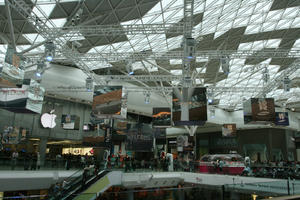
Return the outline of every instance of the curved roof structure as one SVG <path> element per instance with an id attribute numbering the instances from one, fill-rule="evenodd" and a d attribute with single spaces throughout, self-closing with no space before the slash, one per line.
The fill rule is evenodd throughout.
<path id="1" fill-rule="evenodd" d="M 179 78 L 182 74 L 182 60 L 184 50 L 181 45 L 186 31 L 185 5 L 189 3 L 193 4 L 192 20 L 193 26 L 191 37 L 195 38 L 195 59 L 191 65 L 191 78 L 194 85 L 199 86 L 207 86 L 220 108 L 231 109 L 239 109 L 246 98 L 263 96 L 274 97 L 278 105 L 285 105 L 297 108 L 300 96 L 299 90 L 300 26 L 300 0 L 295 0 L 198 0 L 55 0 L 31 0 L 7 1 L 10 6 L 11 14 L 11 20 L 8 15 L 4 0 L 0 0 L 0 60 L 4 59 L 7 43 L 13 43 L 9 27 L 10 20 L 13 25 L 15 41 L 18 52 L 22 52 L 24 56 L 34 60 L 40 59 L 43 55 L 45 41 L 54 40 L 58 43 L 53 63 L 82 69 L 98 83 L 102 80 L 109 80 L 114 79 L 131 82 L 140 87 L 154 87 L 159 94 L 164 88 L 180 86 L 182 83 Z M 288 77 L 292 81 L 290 92 L 284 92 L 282 82 L 284 77 Z M 223 73 L 221 59 L 225 59 L 229 66 L 229 73 Z M 19 5 L 25 5 L 27 10 L 18 10 Z M 128 76 L 128 71 L 134 71 L 134 75 Z M 263 78 L 267 74 L 268 79 Z"/>

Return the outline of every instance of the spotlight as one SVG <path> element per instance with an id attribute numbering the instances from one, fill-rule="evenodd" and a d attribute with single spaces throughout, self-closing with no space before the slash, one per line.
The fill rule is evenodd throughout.
<path id="1" fill-rule="evenodd" d="M 36 72 L 35 75 L 39 78 L 43 75 L 39 72 Z"/>
<path id="2" fill-rule="evenodd" d="M 37 68 L 35 74 L 36 78 L 39 79 L 41 78 L 43 73 L 44 73 L 45 69 L 45 63 L 43 61 L 39 61 L 37 64 Z"/>
<path id="3" fill-rule="evenodd" d="M 208 89 L 206 94 L 208 103 L 209 105 L 213 103 L 214 101 L 214 95 L 213 91 L 214 90 Z"/>
<path id="4" fill-rule="evenodd" d="M 210 116 L 211 118 L 215 118 L 215 109 L 214 108 L 210 108 Z"/>
<path id="5" fill-rule="evenodd" d="M 49 63 L 50 62 L 53 60 L 53 54 L 50 52 L 49 51 L 46 55 L 46 59 Z"/>
<path id="6" fill-rule="evenodd" d="M 88 92 L 91 92 L 93 89 L 93 79 L 91 77 L 87 77 L 89 78 L 86 78 L 86 88 Z"/>
<path id="7" fill-rule="evenodd" d="M 230 71 L 229 63 L 230 59 L 228 56 L 222 56 L 220 60 L 221 64 L 221 67 L 224 74 L 228 75 Z"/>
<path id="8" fill-rule="evenodd" d="M 46 42 L 44 46 L 45 46 L 45 57 L 48 62 L 54 61 L 53 60 L 53 59 L 55 55 L 55 44 L 53 42 L 49 41 L 47 42 Z"/>
<path id="9" fill-rule="evenodd" d="M 145 104 L 149 104 L 150 102 L 150 92 L 146 92 L 144 93 L 145 97 Z"/>
<path id="10" fill-rule="evenodd" d="M 184 57 L 189 59 L 193 59 L 195 56 L 195 48 L 196 42 L 194 38 L 184 38 L 183 41 L 182 45 L 184 52 Z"/>
<path id="11" fill-rule="evenodd" d="M 129 61 L 126 66 L 126 69 L 129 75 L 134 75 L 134 71 L 132 67 L 132 61 Z"/>
<path id="12" fill-rule="evenodd" d="M 265 83 L 267 83 L 269 81 L 270 77 L 269 72 L 267 67 L 265 67 L 263 73 L 263 77 L 262 78 Z"/>
<path id="13" fill-rule="evenodd" d="M 290 86 L 291 80 L 287 77 L 286 76 L 283 80 L 283 87 L 285 92 L 289 92 L 290 90 Z"/>

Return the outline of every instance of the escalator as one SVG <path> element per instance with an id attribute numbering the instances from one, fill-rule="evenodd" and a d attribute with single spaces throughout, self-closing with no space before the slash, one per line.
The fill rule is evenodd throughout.
<path id="1" fill-rule="evenodd" d="M 109 171 L 104 170 L 100 171 L 97 175 L 94 174 L 86 176 L 85 181 L 83 181 L 83 170 L 80 170 L 81 175 L 75 178 L 69 178 L 69 183 L 58 192 L 55 192 L 50 195 L 49 194 L 49 199 L 52 200 L 58 200 L 79 199 L 93 199 L 93 196 L 97 196 L 96 195 L 99 190 L 96 192 L 94 192 L 96 187 L 97 189 L 103 185 L 103 182 L 105 185 L 105 180 L 107 180 L 107 176 L 106 175 Z M 83 198 L 79 198 L 83 196 L 85 197 Z"/>

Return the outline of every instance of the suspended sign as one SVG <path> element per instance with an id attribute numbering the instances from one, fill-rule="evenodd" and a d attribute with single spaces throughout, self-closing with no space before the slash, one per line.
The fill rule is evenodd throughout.
<path id="1" fill-rule="evenodd" d="M 245 124 L 250 123 L 264 123 L 275 122 L 275 108 L 274 99 L 272 98 L 252 98 L 243 103 L 244 113 L 244 122 Z"/>
<path id="2" fill-rule="evenodd" d="M 17 113 L 41 113 L 42 109 L 44 94 L 45 91 L 44 88 L 40 87 L 40 84 L 34 80 L 30 79 L 26 79 L 23 83 L 22 88 L 4 88 L 0 89 L 0 108 L 6 109 Z"/>
<path id="3" fill-rule="evenodd" d="M 172 118 L 175 126 L 190 125 L 203 125 L 207 119 L 207 107 L 206 92 L 206 88 L 174 88 L 173 91 L 173 97 L 172 101 L 173 105 L 173 116 Z"/>
<path id="4" fill-rule="evenodd" d="M 20 87 L 22 84 L 24 78 L 24 74 L 25 72 L 23 67 L 22 66 L 22 61 L 20 55 L 17 54 L 14 49 L 10 46 L 8 46 L 5 58 L 5 62 L 0 63 L 0 88 L 5 88 Z"/>
<path id="5" fill-rule="evenodd" d="M 126 93 L 122 90 L 122 86 L 95 86 L 94 91 L 92 109 L 92 113 L 93 117 L 100 119 L 107 118 L 126 118 L 127 114 Z"/>

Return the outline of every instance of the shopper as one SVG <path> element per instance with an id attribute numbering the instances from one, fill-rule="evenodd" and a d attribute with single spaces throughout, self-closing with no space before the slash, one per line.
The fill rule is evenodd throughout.
<path id="1" fill-rule="evenodd" d="M 89 168 L 87 167 L 85 167 L 83 171 L 82 178 L 82 187 L 80 188 L 84 189 L 85 188 L 86 180 L 87 182 Z"/>
<path id="2" fill-rule="evenodd" d="M 36 165 L 37 170 L 41 169 L 40 168 L 41 162 L 40 154 L 41 153 L 37 152 L 37 158 L 36 156 L 37 160 Z"/>
<path id="3" fill-rule="evenodd" d="M 14 170 L 16 166 L 17 162 L 17 160 L 19 156 L 18 152 L 16 150 L 12 153 L 11 162 L 11 169 Z"/>
<path id="4" fill-rule="evenodd" d="M 125 165 L 125 172 L 129 171 L 130 169 L 130 159 L 128 155 L 126 155 L 125 159 L 124 157 Z"/>

